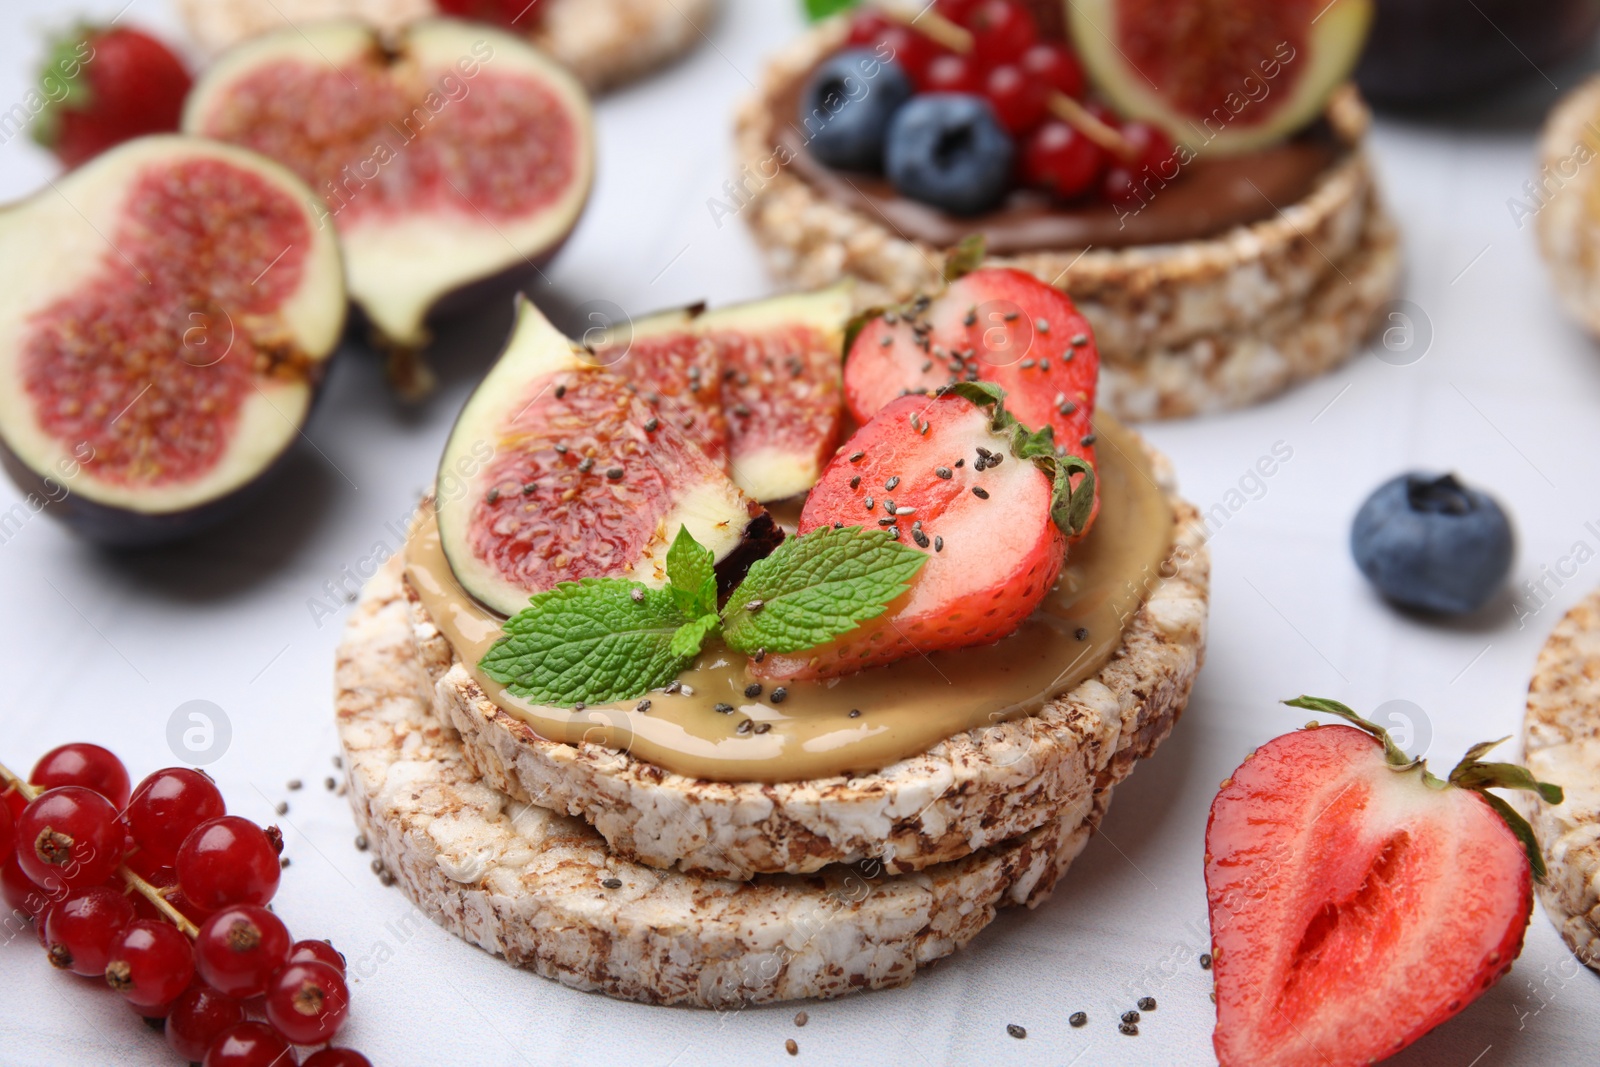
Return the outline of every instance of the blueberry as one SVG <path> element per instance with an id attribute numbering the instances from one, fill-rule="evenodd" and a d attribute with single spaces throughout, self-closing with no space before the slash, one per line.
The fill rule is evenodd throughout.
<path id="1" fill-rule="evenodd" d="M 990 210 L 1000 202 L 1010 187 L 1015 149 L 1011 139 L 998 122 L 987 100 L 966 94 L 931 93 L 915 97 L 898 110 L 891 122 L 885 152 L 885 170 L 898 193 L 958 215 L 975 215 Z"/>
<path id="2" fill-rule="evenodd" d="M 915 92 L 909 78 L 897 63 L 880 59 L 872 50 L 856 48 L 835 53 L 815 69 L 800 99 L 798 121 L 808 140 L 809 152 L 828 167 L 875 172 L 881 169 L 886 131 L 894 114 Z"/>
<path id="3" fill-rule="evenodd" d="M 1479 609 L 1502 584 L 1512 564 L 1513 534 L 1505 513 L 1491 497 L 1462 485 L 1453 475 L 1438 476 L 1413 472 L 1395 478 L 1374 491 L 1357 513 L 1351 531 L 1351 550 L 1361 571 L 1386 598 L 1399 605 L 1441 614 L 1463 614 Z"/>

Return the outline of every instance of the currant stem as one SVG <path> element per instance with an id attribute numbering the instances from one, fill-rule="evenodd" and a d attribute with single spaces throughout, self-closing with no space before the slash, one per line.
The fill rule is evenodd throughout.
<path id="1" fill-rule="evenodd" d="M 166 918 L 190 939 L 197 938 L 198 927 L 168 902 L 157 887 L 152 885 L 124 864 L 118 867 L 117 872 L 129 888 L 137 892 L 147 900 Z M 16 789 L 26 800 L 33 801 L 43 791 L 24 780 L 0 762 L 0 779 L 7 787 Z"/>
<path id="2" fill-rule="evenodd" d="M 1103 149 L 1127 163 L 1135 161 L 1139 152 L 1121 133 L 1095 116 L 1074 98 L 1057 90 L 1051 90 L 1046 104 L 1053 114 Z M 886 15 L 920 32 L 937 43 L 959 54 L 965 55 L 973 51 L 974 41 L 971 32 L 930 7 L 918 12 L 907 11 L 897 3 L 884 3 L 881 8 Z"/>

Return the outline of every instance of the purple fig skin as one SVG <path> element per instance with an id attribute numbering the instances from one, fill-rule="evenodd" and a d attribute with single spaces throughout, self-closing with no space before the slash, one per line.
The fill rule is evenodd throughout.
<path id="1" fill-rule="evenodd" d="M 719 595 L 726 596 L 742 581 L 750 567 L 759 560 L 771 554 L 786 537 L 785 533 L 768 512 L 762 510 L 745 528 L 738 546 L 713 567 L 717 578 Z"/>

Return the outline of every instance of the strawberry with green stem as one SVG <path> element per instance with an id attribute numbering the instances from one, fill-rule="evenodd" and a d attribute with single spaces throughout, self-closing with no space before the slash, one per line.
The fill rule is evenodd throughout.
<path id="1" fill-rule="evenodd" d="M 1217 1011 L 1214 1045 L 1222 1067 L 1354 1067 L 1389 1057 L 1464 1009 L 1508 971 L 1520 949 L 1532 906 L 1531 881 L 1544 878 L 1544 866 L 1530 827 L 1492 788 L 1529 790 L 1557 804 L 1562 793 L 1519 766 L 1482 759 L 1498 742 L 1475 745 L 1443 780 L 1398 748 L 1384 729 L 1334 701 L 1301 696 L 1289 706 L 1340 716 L 1352 726 L 1315 724 L 1262 745 L 1225 781 L 1213 804 L 1206 834 L 1205 874 L 1212 934 Z"/>
<path id="2" fill-rule="evenodd" d="M 141 31 L 124 27 L 81 25 L 54 41 L 39 82 L 46 102 L 31 130 L 36 141 L 53 152 L 69 169 L 119 143 L 146 134 L 176 131 L 192 80 L 179 58 L 162 42 Z"/>

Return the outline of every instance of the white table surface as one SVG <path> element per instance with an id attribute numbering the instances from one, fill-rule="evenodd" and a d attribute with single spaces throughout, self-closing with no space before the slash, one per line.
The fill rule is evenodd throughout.
<path id="1" fill-rule="evenodd" d="M 186 700 L 214 701 L 231 722 L 232 744 L 210 767 L 234 811 L 267 823 L 283 798 L 289 868 L 275 906 L 298 936 L 330 937 L 351 959 L 355 1012 L 343 1036 L 381 1066 L 484 1063 L 1194 1064 L 1212 1062 L 1201 860 L 1205 812 L 1217 786 L 1249 749 L 1307 719 L 1274 701 L 1306 691 L 1371 709 L 1397 699 L 1421 708 L 1416 733 L 1445 768 L 1473 741 L 1520 732 L 1523 697 L 1538 646 L 1565 609 L 1600 582 L 1600 562 L 1546 586 L 1553 594 L 1521 626 L 1509 596 L 1468 622 L 1429 625 L 1395 614 L 1368 592 L 1345 548 L 1349 518 L 1370 488 L 1408 467 L 1455 469 L 1505 502 L 1519 531 L 1515 584 L 1536 578 L 1582 542 L 1599 547 L 1600 353 L 1559 313 L 1528 229 L 1517 230 L 1507 204 L 1531 173 L 1535 125 L 1556 90 L 1539 79 L 1524 95 L 1450 123 L 1380 122 L 1374 142 L 1385 189 L 1406 233 L 1407 294 L 1431 325 L 1432 345 L 1420 362 L 1394 367 L 1368 355 L 1253 411 L 1150 427 L 1149 436 L 1176 459 L 1184 489 L 1203 508 L 1220 502 L 1279 441 L 1294 453 L 1216 532 L 1209 658 L 1186 715 L 1161 751 L 1120 788 L 1106 824 L 1042 908 L 1005 914 L 970 946 L 905 988 L 806 1006 L 810 1025 L 796 1031 L 793 1005 L 726 1013 L 645 1007 L 576 992 L 506 965 L 414 916 L 406 898 L 371 875 L 345 802 L 322 788 L 336 744 L 330 708 L 332 658 L 347 605 L 317 625 L 310 607 L 331 580 L 382 545 L 425 483 L 455 412 L 500 341 L 505 314 L 448 333 L 436 354 L 446 385 L 428 404 L 409 411 L 390 400 L 370 352 L 344 352 L 299 454 L 266 500 L 213 536 L 170 551 L 116 559 L 39 516 L 0 547 L 0 759 L 21 770 L 52 745 L 87 738 L 113 747 L 137 776 L 174 761 L 166 727 Z M 763 295 L 770 285 L 741 224 L 716 226 L 706 204 L 729 174 L 729 108 L 799 24 L 797 0 L 731 0 L 708 45 L 675 69 L 599 104 L 600 180 L 586 218 L 533 296 L 564 323 L 591 299 L 638 311 L 702 299 L 720 303 Z M 1578 969 L 1539 909 L 1514 972 L 1456 1019 L 1392 1061 L 1412 1067 L 1591 1064 L 1600 1045 L 1600 976 Z M 52 971 L 28 935 L 0 945 L 0 1065 L 172 1064 L 175 1057 L 105 988 Z M 8 0 L 0 9 L 0 102 L 20 99 L 40 51 L 40 31 L 69 20 L 52 0 Z M 28 194 L 54 173 L 52 161 L 21 137 L 0 147 L 0 199 Z M 1117 1034 L 1113 1016 L 1146 991 L 1160 1001 L 1134 1040 Z M 124 19 L 179 35 L 163 0 L 131 0 Z M 124 0 L 75 5 L 109 18 Z M 1562 69 L 1548 79 L 1568 89 L 1583 72 Z M 1082 1008 L 1092 1024 L 1072 1031 L 1066 1016 Z M 0 485 L 0 512 L 17 497 Z"/>

